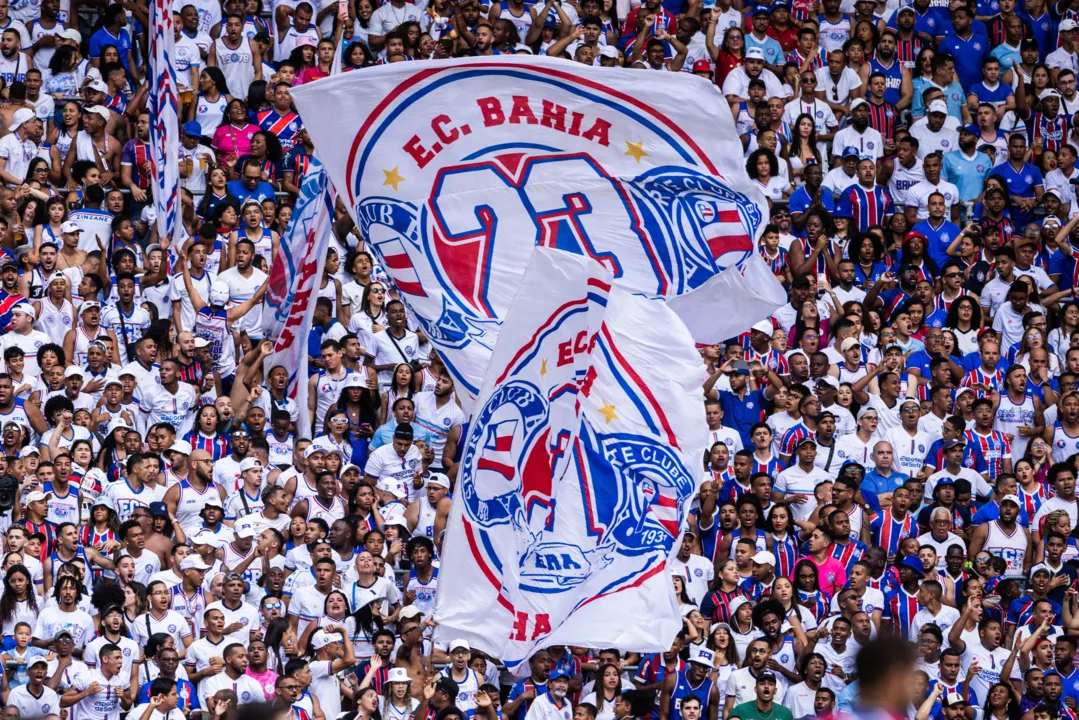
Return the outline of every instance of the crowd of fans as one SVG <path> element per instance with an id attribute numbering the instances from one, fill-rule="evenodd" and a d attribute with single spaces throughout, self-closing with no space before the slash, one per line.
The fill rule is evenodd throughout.
<path id="1" fill-rule="evenodd" d="M 145 0 L 80 5 L 69 0 L 0 0 L 0 466 L 2 720 L 181 720 L 199 713 L 215 719 L 360 720 L 799 720 L 840 714 L 920 720 L 1078 720 L 1079 500 L 1076 495 L 1079 436 L 1079 202 L 1074 188 L 1079 152 L 1079 3 L 1074 0 L 773 0 L 543 0 L 342 1 L 179 0 L 173 4 L 182 137 L 180 241 L 158 237 L 151 198 Z M 702 349 L 702 407 L 711 435 L 701 488 L 669 574 L 685 623 L 668 651 L 654 655 L 553 646 L 536 653 L 521 680 L 465 641 L 433 642 L 439 558 L 467 423 L 444 367 L 346 214 L 338 212 L 308 342 L 308 406 L 299 408 L 286 392 L 291 368 L 262 366 L 274 347 L 262 332 L 262 301 L 269 271 L 315 151 L 291 100 L 290 87 L 378 64 L 512 53 L 558 57 L 593 66 L 692 73 L 711 82 L 682 82 L 679 92 L 721 93 L 729 103 L 750 175 L 771 210 L 758 250 L 789 293 L 789 303 L 740 337 Z"/>

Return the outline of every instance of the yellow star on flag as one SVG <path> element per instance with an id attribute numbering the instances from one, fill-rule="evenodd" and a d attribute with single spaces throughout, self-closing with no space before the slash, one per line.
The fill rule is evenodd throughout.
<path id="1" fill-rule="evenodd" d="M 547 371 L 547 364 L 548 360 L 545 358 L 542 359 L 540 372 L 541 377 L 545 375 Z"/>
<path id="2" fill-rule="evenodd" d="M 391 170 L 383 170 L 385 177 L 383 185 L 386 186 L 392 186 L 395 191 L 397 191 L 399 184 L 405 181 L 405 178 L 399 174 L 397 165 Z"/>
<path id="3" fill-rule="evenodd" d="M 599 411 L 605 418 L 606 424 L 611 424 L 609 423 L 618 418 L 615 411 L 615 406 L 607 403 L 604 400 Z"/>
<path id="4" fill-rule="evenodd" d="M 649 155 L 643 148 L 643 141 L 636 143 L 626 141 L 627 150 L 624 155 L 633 157 L 637 163 L 640 163 L 641 159 Z"/>

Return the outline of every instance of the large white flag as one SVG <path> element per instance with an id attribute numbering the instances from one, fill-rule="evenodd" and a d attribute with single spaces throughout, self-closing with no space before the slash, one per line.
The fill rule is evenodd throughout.
<path id="1" fill-rule="evenodd" d="M 435 612 L 437 640 L 460 638 L 502 660 L 514 671 L 527 671 L 526 659 L 538 648 L 558 644 L 648 652 L 667 650 L 681 623 L 667 568 L 701 475 L 708 433 L 701 408 L 700 362 L 687 329 L 665 302 L 632 294 L 610 283 L 610 273 L 582 256 L 538 248 L 508 312 L 468 429 L 441 566 Z"/>
<path id="2" fill-rule="evenodd" d="M 726 100 L 706 81 L 686 73 L 646 73 L 581 65 L 546 57 L 503 56 L 418 63 L 398 63 L 335 76 L 293 89 L 293 97 L 337 190 L 342 193 L 362 233 L 449 368 L 467 410 L 478 392 L 503 320 L 535 245 L 590 257 L 610 272 L 619 287 L 669 299 L 700 289 L 705 296 L 693 303 L 695 340 L 711 343 L 740 333 L 786 300 L 774 277 L 750 284 L 737 277 L 702 288 L 715 275 L 735 275 L 761 261 L 753 247 L 768 211 L 763 196 L 746 177 L 742 150 Z"/>

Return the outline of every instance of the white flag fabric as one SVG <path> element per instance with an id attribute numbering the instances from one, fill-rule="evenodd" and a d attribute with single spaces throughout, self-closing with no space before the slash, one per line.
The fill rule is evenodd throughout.
<path id="1" fill-rule="evenodd" d="M 667 569 L 702 473 L 701 460 L 709 437 L 701 408 L 700 361 L 689 332 L 667 304 L 611 286 L 611 274 L 583 256 L 537 248 L 508 311 L 468 430 L 441 565 L 435 611 L 436 641 L 460 638 L 502 660 L 513 672 L 528 672 L 527 659 L 536 649 L 558 644 L 643 652 L 666 651 L 682 623 Z"/>
<path id="2" fill-rule="evenodd" d="M 399 63 L 342 74 L 295 88 L 292 95 L 335 185 L 351 209 L 356 224 L 450 370 L 467 411 L 478 392 L 502 323 L 535 245 L 590 257 L 612 274 L 618 287 L 669 299 L 702 287 L 716 274 L 735 273 L 758 261 L 753 244 L 768 214 L 763 196 L 745 174 L 743 153 L 726 100 L 704 80 L 685 73 L 646 73 L 580 65 L 545 57 L 500 56 L 429 63 Z M 713 297 L 708 313 L 694 325 L 698 341 L 712 343 L 739 333 L 786 301 L 779 282 L 767 277 L 757 293 L 765 302 L 742 307 L 738 296 Z"/>
<path id="3" fill-rule="evenodd" d="M 268 287 L 262 315 L 264 336 L 275 343 L 274 352 L 263 361 L 266 373 L 274 366 L 281 365 L 289 372 L 288 396 L 297 403 L 299 419 L 297 423 L 298 437 L 312 437 L 308 401 L 308 337 L 332 229 L 333 211 L 328 198 L 328 178 L 323 166 L 315 164 L 305 176 L 287 229 L 270 270 Z"/>

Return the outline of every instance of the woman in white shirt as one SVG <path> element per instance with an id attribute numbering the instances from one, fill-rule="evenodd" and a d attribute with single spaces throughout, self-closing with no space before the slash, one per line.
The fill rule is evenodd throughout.
<path id="1" fill-rule="evenodd" d="M 776 156 L 771 150 L 761 148 L 750 154 L 746 162 L 746 167 L 749 177 L 754 180 L 769 202 L 769 208 L 775 201 L 783 201 L 789 197 L 791 188 L 790 184 L 780 176 L 779 162 Z"/>
<path id="2" fill-rule="evenodd" d="M 596 709 L 596 720 L 614 720 L 614 706 L 621 693 L 621 678 L 618 668 L 613 664 L 607 663 L 600 666 L 597 674 L 598 680 L 594 691 L 583 698 L 581 702 L 593 704 Z"/>

